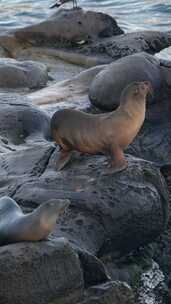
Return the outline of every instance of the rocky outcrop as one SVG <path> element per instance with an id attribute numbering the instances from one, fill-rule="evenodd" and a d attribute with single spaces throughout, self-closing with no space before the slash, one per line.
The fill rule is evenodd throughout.
<path id="1" fill-rule="evenodd" d="M 88 94 L 91 83 L 97 74 L 104 69 L 107 65 L 99 65 L 101 66 L 96 66 L 86 70 L 71 78 L 64 81 L 59 82 L 37 91 L 27 95 L 27 99 L 33 104 L 40 106 L 52 113 L 56 110 L 68 107 L 83 109 L 85 110 L 90 107 L 90 102 L 88 98 Z"/>
<path id="2" fill-rule="evenodd" d="M 94 286 L 88 289 L 85 296 L 85 300 L 84 300 L 79 304 L 135 304 L 133 294 L 131 290 L 127 284 L 119 282 L 110 282 L 102 285 L 96 286 Z"/>
<path id="3" fill-rule="evenodd" d="M 80 156 L 76 154 L 72 161 L 66 169 L 60 172 L 55 171 L 55 160 L 59 153 L 53 144 L 47 141 L 48 137 L 49 118 L 43 112 L 28 105 L 1 103 L 2 123 L 1 128 L 1 143 L 5 151 L 0 156 L 1 177 L 0 190 L 1 195 L 10 195 L 25 208 L 35 207 L 45 201 L 55 198 L 67 198 L 71 200 L 71 206 L 67 215 L 61 218 L 54 233 L 55 237 L 62 236 L 67 237 L 73 244 L 95 255 L 102 256 L 112 251 L 117 255 L 121 255 L 149 242 L 158 236 L 164 230 L 168 216 L 168 195 L 160 172 L 150 163 L 143 160 L 128 157 L 129 168 L 120 174 L 104 175 L 107 161 L 105 156 Z"/>
<path id="4" fill-rule="evenodd" d="M 115 19 L 103 13 L 99 13 L 90 11 L 85 11 L 80 8 L 78 9 L 69 9 L 71 10 L 62 9 L 58 10 L 54 15 L 50 16 L 47 20 L 40 23 L 40 24 L 29 26 L 25 28 L 21 29 L 15 31 L 16 38 L 22 41 L 28 41 L 35 45 L 52 45 L 50 46 L 70 45 L 79 43 L 82 41 L 87 42 L 96 40 L 99 38 L 110 37 L 114 35 L 118 35 L 123 33 L 123 30 L 120 29 Z"/>
<path id="5" fill-rule="evenodd" d="M 171 32 L 146 31 L 123 34 L 123 30 L 119 28 L 114 18 L 102 13 L 98 13 L 91 11 L 85 11 L 80 8 L 76 10 L 71 9 L 71 10 L 60 9 L 46 20 L 36 25 L 32 25 L 21 29 L 14 30 L 10 32 L 1 33 L 0 38 L 0 46 L 2 50 L 3 57 L 10 56 L 16 58 L 30 58 L 34 60 L 36 54 L 42 61 L 45 56 L 51 60 L 53 59 L 55 64 L 58 57 L 59 58 L 68 62 L 88 67 L 111 62 L 120 58 L 126 56 L 141 52 L 145 52 L 153 54 L 171 46 Z"/>
<path id="6" fill-rule="evenodd" d="M 29 212 L 47 200 L 55 198 L 69 198 L 71 203 L 67 213 L 62 215 L 49 239 L 43 242 L 14 244 L 0 248 L 0 304 L 28 304 L 73 304 L 139 304 L 139 299 L 134 301 L 133 292 L 129 286 L 116 280 L 129 283 L 137 290 L 141 274 L 150 266 L 151 255 L 146 254 L 146 244 L 160 240 L 153 246 L 153 255 L 167 275 L 167 283 L 170 287 L 170 230 L 162 234 L 169 225 L 169 198 L 167 187 L 158 167 L 171 162 L 170 121 L 171 106 L 169 102 L 171 82 L 170 66 L 168 62 L 157 59 L 151 55 L 160 50 L 171 45 L 171 34 L 167 33 L 147 31 L 125 34 L 117 25 L 114 19 L 104 14 L 92 12 L 85 12 L 81 9 L 67 10 L 62 9 L 45 21 L 37 25 L 2 33 L 0 37 L 0 52 L 3 58 L 9 56 L 20 60 L 31 59 L 46 62 L 46 65 L 55 67 L 52 76 L 59 72 L 58 58 L 89 67 L 98 64 L 107 63 L 128 55 L 133 55 L 114 63 L 107 68 L 106 65 L 91 68 L 72 78 L 55 84 L 26 96 L 20 95 L 1 94 L 0 113 L 0 196 L 8 195 L 14 198 L 25 212 Z M 127 80 L 150 80 L 154 88 L 154 97 L 149 99 L 146 120 L 142 129 L 127 151 L 130 155 L 126 155 L 129 165 L 127 170 L 114 175 L 106 175 L 107 158 L 101 155 L 93 156 L 74 154 L 72 160 L 64 170 L 56 172 L 55 163 L 59 150 L 51 141 L 49 129 L 49 115 L 31 104 L 39 105 L 51 114 L 58 109 L 68 107 L 81 108 L 90 111 L 97 111 L 89 105 L 88 93 L 90 85 L 90 95 L 95 82 L 104 72 L 104 77 L 97 87 L 96 94 L 103 101 L 113 102 L 109 110 L 118 105 L 120 90 L 127 84 Z M 4 59 L 4 72 L 10 61 L 7 78 L 2 72 L 2 81 L 15 81 L 11 87 L 18 88 L 21 84 L 29 88 L 34 88 L 46 84 L 48 78 L 46 69 L 40 63 L 27 67 L 28 61 L 24 62 Z M 130 68 L 126 71 L 128 58 L 133 58 Z M 19 70 L 13 74 L 15 64 Z M 108 68 L 114 69 L 111 73 L 107 74 Z M 154 274 L 153 270 L 149 272 L 149 277 Z M 144 51 L 149 54 L 135 54 Z M 108 87 L 109 78 L 112 86 Z M 113 95 L 119 96 L 114 100 Z M 107 109 L 105 102 L 103 109 Z M 72 67 L 69 74 L 73 73 Z M 120 62 L 124 62 L 121 68 Z"/>
<path id="7" fill-rule="evenodd" d="M 66 216 L 62 217 L 55 229 L 54 236 L 64 236 L 77 246 L 90 252 L 95 255 L 102 256 L 112 251 L 117 256 L 134 249 L 143 244 L 147 243 L 157 237 L 163 230 L 167 221 L 168 207 L 167 203 L 168 199 L 164 183 L 158 171 L 149 163 L 129 158 L 129 169 L 122 174 L 106 176 L 103 173 L 106 166 L 104 157 L 99 157 L 95 156 L 90 158 L 85 157 L 77 158 L 66 171 L 60 172 L 56 172 L 54 168 L 55 152 L 51 157 L 48 168 L 43 171 L 39 177 L 22 180 L 22 185 L 19 180 L 18 186 L 13 196 L 22 206 L 26 207 L 38 205 L 51 198 L 67 198 L 71 200 L 71 206 Z M 13 163 L 9 163 L 8 171 L 9 173 Z M 134 233 L 134 239 L 131 238 Z M 29 156 L 29 150 L 27 155 Z"/>
<path id="8" fill-rule="evenodd" d="M 144 31 L 138 32 L 129 33 L 121 35 L 115 37 L 107 38 L 102 41 L 93 42 L 93 43 L 87 46 L 82 46 L 82 53 L 87 54 L 93 54 L 93 53 L 97 54 L 106 55 L 115 60 L 119 59 L 126 56 L 131 55 L 136 53 L 145 52 L 152 54 L 156 53 L 165 48 L 171 46 L 171 33 L 167 32 L 166 33 L 162 32 L 154 31 Z"/>
<path id="9" fill-rule="evenodd" d="M 0 87 L 12 88 L 27 87 L 31 89 L 39 88 L 46 85 L 46 84 L 48 80 L 48 74 L 47 69 L 45 65 L 41 63 L 30 61 L 25 61 L 21 62 L 10 58 L 1 58 L 0 61 Z"/>
<path id="10" fill-rule="evenodd" d="M 0 248 L 0 274 L 1 278 L 0 283 L 0 300 L 2 304 L 12 303 L 17 304 L 25 303 L 26 304 L 40 304 L 55 303 L 74 304 L 81 299 L 83 291 L 83 277 L 79 259 L 77 255 L 70 246 L 67 240 L 60 238 L 62 239 L 44 242 L 26 243 L 20 243 L 12 245 L 4 246 Z"/>

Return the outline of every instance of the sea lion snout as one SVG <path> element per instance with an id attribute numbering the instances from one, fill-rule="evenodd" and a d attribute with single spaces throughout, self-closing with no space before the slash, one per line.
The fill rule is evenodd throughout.
<path id="1" fill-rule="evenodd" d="M 52 212 L 60 214 L 64 212 L 66 208 L 70 205 L 70 201 L 67 199 L 52 199 L 50 200 L 45 203 L 44 204 L 45 208 L 49 210 L 49 213 L 52 209 Z"/>
<path id="2" fill-rule="evenodd" d="M 147 95 L 149 93 L 151 95 L 153 95 L 153 89 L 152 85 L 150 81 L 143 81 L 145 82 L 140 82 L 138 86 L 139 88 L 139 92 L 143 95 Z"/>

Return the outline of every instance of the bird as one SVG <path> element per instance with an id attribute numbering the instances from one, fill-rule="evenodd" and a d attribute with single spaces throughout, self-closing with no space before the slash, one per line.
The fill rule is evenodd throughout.
<path id="1" fill-rule="evenodd" d="M 77 8 L 78 7 L 77 4 L 77 0 L 59 0 L 59 2 L 57 2 L 50 7 L 52 9 L 56 7 L 59 7 L 65 3 L 72 1 L 73 3 L 73 8 Z"/>

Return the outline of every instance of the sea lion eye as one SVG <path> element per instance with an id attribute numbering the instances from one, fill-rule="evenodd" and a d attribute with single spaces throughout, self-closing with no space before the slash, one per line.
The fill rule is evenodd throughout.
<path id="1" fill-rule="evenodd" d="M 134 95 L 138 95 L 139 93 L 139 88 L 135 88 Z"/>

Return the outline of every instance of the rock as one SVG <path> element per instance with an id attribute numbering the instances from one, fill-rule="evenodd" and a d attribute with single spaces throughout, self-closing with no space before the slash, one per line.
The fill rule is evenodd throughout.
<path id="1" fill-rule="evenodd" d="M 80 51 L 85 54 L 100 54 L 104 56 L 108 56 L 114 60 L 130 55 L 137 53 L 144 52 L 148 53 L 153 54 L 160 51 L 165 48 L 171 46 L 171 32 L 146 31 L 136 32 L 128 33 L 114 37 L 104 39 L 85 46 L 83 45 Z"/>
<path id="2" fill-rule="evenodd" d="M 84 10 L 80 8 L 76 10 L 74 9 L 67 10 L 63 9 L 58 10 L 54 15 L 50 16 L 47 20 L 40 23 L 36 25 L 29 26 L 15 31 L 15 37 L 21 41 L 28 41 L 34 45 L 51 45 L 55 46 L 76 44 L 82 41 L 88 42 L 86 41 L 96 40 L 99 38 L 110 37 L 110 36 L 122 34 L 123 32 L 116 23 L 115 19 L 103 13 L 100 13 L 88 11 L 84 11 Z"/>
<path id="3" fill-rule="evenodd" d="M 110 277 L 107 272 L 104 266 L 104 265 L 101 261 L 101 260 L 96 257 L 88 252 L 89 251 L 84 251 L 79 248 L 76 248 L 76 250 L 79 256 L 81 265 L 83 270 L 84 284 L 85 288 L 87 288 L 94 285 L 105 283 L 105 282 L 110 280 Z"/>
<path id="4" fill-rule="evenodd" d="M 8 57 L 8 52 L 6 52 L 4 48 L 1 46 L 0 47 L 0 55 L 1 59 L 3 57 Z"/>
<path id="5" fill-rule="evenodd" d="M 1 49 L 5 51 L 4 55 L 9 55 L 7 56 L 0 56 L 3 57 L 8 57 L 12 58 L 16 57 L 18 52 L 21 48 L 21 44 L 16 38 L 12 32 L 13 31 L 9 31 L 5 30 L 7 31 L 1 31 L 0 36 L 0 43 Z M 26 46 L 25 44 L 24 49 Z"/>
<path id="6" fill-rule="evenodd" d="M 107 66 L 105 65 L 99 65 L 101 66 L 96 66 L 84 71 L 73 77 L 64 81 L 59 82 L 37 91 L 27 95 L 27 99 L 31 102 L 36 105 L 43 106 L 47 110 L 52 113 L 57 110 L 67 107 L 67 108 L 71 107 L 75 107 L 81 109 L 86 109 L 91 106 L 88 97 L 89 86 L 96 75 Z"/>
<path id="7" fill-rule="evenodd" d="M 27 87 L 31 89 L 35 88 L 39 88 L 46 85 L 46 84 L 48 80 L 48 76 L 47 69 L 45 65 L 41 63 L 30 61 L 24 61 L 20 62 L 10 58 L 1 58 L 0 61 L 0 87 L 12 88 Z"/>
<path id="8" fill-rule="evenodd" d="M 84 300 L 79 304 L 135 304 L 134 297 L 133 293 L 131 289 L 126 283 L 122 283 L 118 281 L 116 282 L 110 282 L 100 285 L 94 286 L 88 289 L 86 293 L 85 300 Z"/>
<path id="9" fill-rule="evenodd" d="M 0 274 L 1 278 L 0 283 L 0 294 L 1 304 L 7 304 L 11 303 L 16 304 L 44 304 L 51 303 L 66 304 L 75 304 L 81 298 L 83 290 L 83 278 L 78 257 L 69 244 L 65 239 L 59 239 L 59 240 L 43 242 L 27 243 L 21 243 L 0 247 Z"/>
<path id="10" fill-rule="evenodd" d="M 158 167 L 163 166 L 171 162 L 171 136 L 170 138 L 171 130 L 171 118 L 170 120 L 171 107 L 167 109 L 163 109 L 164 107 L 164 103 L 162 99 L 160 106 L 157 113 L 150 113 L 149 117 L 149 121 L 145 121 L 144 125 L 140 132 L 131 145 L 128 147 L 127 152 L 137 157 L 143 158 L 147 160 L 155 162 Z M 151 111 L 154 109 L 151 105 Z"/>
<path id="11" fill-rule="evenodd" d="M 31 206 L 34 202 L 34 206 L 38 205 L 52 198 L 67 198 L 71 200 L 71 204 L 66 215 L 62 216 L 58 223 L 54 232 L 54 237 L 64 236 L 74 245 L 88 251 L 92 254 L 100 257 L 112 252 L 115 256 L 122 255 L 128 252 L 155 239 L 165 228 L 168 218 L 168 195 L 166 186 L 160 172 L 150 163 L 142 160 L 129 157 L 129 168 L 120 174 L 110 175 L 104 175 L 103 172 L 106 167 L 106 158 L 101 156 L 81 157 L 75 157 L 66 170 L 59 172 L 55 171 L 56 150 L 52 155 L 48 165 L 41 175 L 32 181 L 20 182 L 20 186 L 16 190 L 13 197 L 17 202 L 26 207 Z"/>
<path id="12" fill-rule="evenodd" d="M 25 102 L 21 102 L 21 98 L 17 98 L 13 100 L 8 99 L 3 101 L 3 97 L 0 103 L 0 134 L 1 138 L 5 138 L 5 142 L 17 145 L 24 143 L 30 138 L 48 139 L 50 138 L 50 118 L 44 111 Z"/>
<path id="13" fill-rule="evenodd" d="M 109 65 L 99 73 L 97 75 L 92 82 L 90 86 L 89 93 L 89 97 L 93 105 L 100 109 L 107 110 L 113 110 L 119 105 L 121 93 L 126 86 L 132 82 L 137 81 L 150 81 L 152 85 L 154 91 L 154 95 L 153 100 L 155 100 L 161 96 L 163 81 L 160 69 L 160 61 L 156 58 L 146 53 L 141 53 L 139 54 L 131 55 L 123 58 Z"/>
<path id="14" fill-rule="evenodd" d="M 47 144 L 40 145 L 35 143 L 32 147 L 30 142 L 29 147 L 23 147 L 15 151 L 15 149 L 10 149 L 10 146 L 8 146 L 8 149 L 5 154 L 1 152 L 0 157 L 0 167 L 1 171 L 0 176 L 1 180 L 0 181 L 0 196 L 7 195 L 11 196 L 15 194 L 16 190 L 20 188 L 21 184 L 23 184 L 27 181 L 33 181 L 36 177 L 41 175 L 45 169 L 47 163 L 54 149 L 53 147 Z M 34 198 L 32 198 L 32 202 L 28 208 L 35 206 L 34 202 Z"/>

